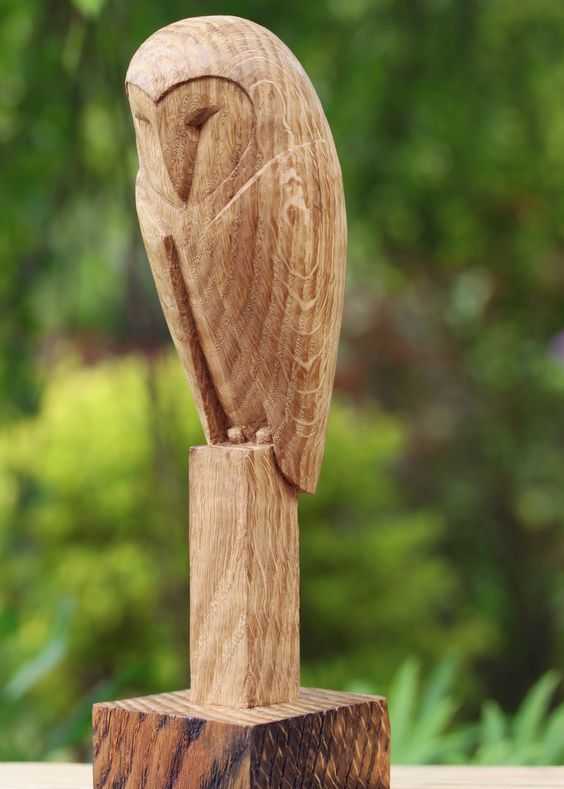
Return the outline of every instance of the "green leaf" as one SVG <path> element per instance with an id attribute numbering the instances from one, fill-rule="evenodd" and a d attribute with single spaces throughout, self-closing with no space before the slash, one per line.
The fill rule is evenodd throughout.
<path id="1" fill-rule="evenodd" d="M 564 704 L 560 704 L 552 713 L 548 720 L 542 740 L 537 763 L 540 765 L 558 765 L 564 763 Z"/>
<path id="2" fill-rule="evenodd" d="M 551 698 L 561 678 L 556 671 L 549 671 L 535 683 L 525 698 L 516 714 L 513 724 L 514 745 L 517 752 L 521 751 L 527 746 L 537 740 L 541 734 L 541 726 L 549 708 Z"/>
<path id="3" fill-rule="evenodd" d="M 489 699 L 482 705 L 480 727 L 480 737 L 482 745 L 490 747 L 496 746 L 505 739 L 507 728 L 507 723 L 503 714 L 497 703 Z"/>
<path id="4" fill-rule="evenodd" d="M 394 751 L 394 760 L 398 763 L 403 763 L 403 750 L 409 748 L 411 730 L 415 714 L 420 668 L 419 662 L 413 658 L 408 658 L 401 666 L 396 674 L 388 695 L 391 722 L 393 733 L 392 739 Z"/>
<path id="5" fill-rule="evenodd" d="M 423 690 L 420 708 L 422 718 L 433 712 L 438 703 L 445 697 L 452 687 L 457 669 L 456 661 L 452 658 L 446 658 L 439 663 L 433 671 Z"/>
<path id="6" fill-rule="evenodd" d="M 3 690 L 3 694 L 7 700 L 19 700 L 34 686 L 39 682 L 62 660 L 66 653 L 70 618 L 70 607 L 69 603 L 62 603 L 60 607 L 54 634 L 51 640 L 43 650 L 34 658 L 23 665 L 6 685 Z"/>

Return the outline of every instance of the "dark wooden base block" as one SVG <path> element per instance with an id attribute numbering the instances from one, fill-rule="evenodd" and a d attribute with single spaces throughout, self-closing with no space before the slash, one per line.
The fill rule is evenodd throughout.
<path id="1" fill-rule="evenodd" d="M 357 787 L 390 788 L 390 731 L 386 701 L 381 697 L 302 688 L 297 702 L 243 710 L 190 704 L 190 691 L 182 691 L 94 705 L 93 713 L 94 735 L 94 789 L 265 789 L 269 787 L 311 787 L 343 789 Z"/>

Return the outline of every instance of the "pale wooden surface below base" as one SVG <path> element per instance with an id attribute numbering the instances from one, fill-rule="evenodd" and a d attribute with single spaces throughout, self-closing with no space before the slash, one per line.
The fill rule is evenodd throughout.
<path id="1" fill-rule="evenodd" d="M 394 767 L 392 771 L 392 789 L 476 789 L 484 787 L 494 787 L 498 789 L 546 789 L 554 787 L 564 787 L 564 768 L 523 768 L 485 767 L 481 768 L 463 767 Z M 2 763 L 0 767 L 0 789 L 92 789 L 92 769 L 90 765 L 33 763 Z"/>

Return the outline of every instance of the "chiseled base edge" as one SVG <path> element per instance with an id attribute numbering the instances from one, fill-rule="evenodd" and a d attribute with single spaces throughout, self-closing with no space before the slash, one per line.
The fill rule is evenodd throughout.
<path id="1" fill-rule="evenodd" d="M 200 708 L 197 715 L 184 703 L 171 710 L 171 697 L 179 694 L 166 694 L 150 697 L 152 709 L 134 709 L 142 700 L 96 704 L 93 711 L 94 789 L 265 789 L 269 787 L 317 787 L 341 789 L 348 787 L 372 787 L 376 789 L 390 789 L 390 731 L 386 701 L 380 697 L 361 696 L 331 692 L 331 699 L 338 699 L 330 707 L 324 702 L 317 711 L 310 708 L 305 712 L 260 722 L 243 713 L 238 722 L 236 711 L 228 710 L 223 715 L 220 707 Z"/>

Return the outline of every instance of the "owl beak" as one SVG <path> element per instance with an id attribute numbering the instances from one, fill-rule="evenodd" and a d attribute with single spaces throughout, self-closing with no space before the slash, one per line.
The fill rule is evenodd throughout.
<path id="1" fill-rule="evenodd" d="M 186 128 L 174 149 L 170 147 L 163 150 L 163 158 L 170 181 L 176 195 L 182 203 L 186 203 L 189 196 L 193 178 L 199 135 L 194 129 Z"/>
<path id="2" fill-rule="evenodd" d="M 197 152 L 202 130 L 207 121 L 221 109 L 215 106 L 201 108 L 190 113 L 188 117 L 172 118 L 166 118 L 166 130 L 166 135 L 161 134 L 161 144 L 165 166 L 172 186 L 176 195 L 183 204 L 187 203 L 192 187 L 196 166 Z"/>

